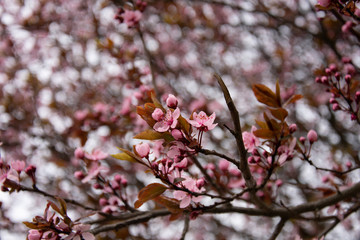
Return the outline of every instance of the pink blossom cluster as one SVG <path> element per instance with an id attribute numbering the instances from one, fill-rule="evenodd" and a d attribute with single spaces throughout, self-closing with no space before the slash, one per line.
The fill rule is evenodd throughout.
<path id="1" fill-rule="evenodd" d="M 9 165 L 0 158 L 0 179 L 1 191 L 11 191 L 18 190 L 20 186 L 21 177 L 21 173 L 23 172 L 31 178 L 33 185 L 37 184 L 36 183 L 36 179 L 35 177 L 36 167 L 33 165 L 29 165 L 27 168 L 25 161 L 19 160 L 13 160 Z"/>
<path id="2" fill-rule="evenodd" d="M 127 185 L 127 179 L 122 175 L 116 174 L 112 176 L 110 175 L 112 174 L 109 168 L 101 164 L 101 160 L 105 160 L 109 155 L 105 153 L 98 149 L 93 150 L 92 153 L 87 153 L 81 148 L 77 148 L 74 153 L 76 158 L 81 159 L 85 163 L 84 167 L 85 171 L 76 171 L 74 175 L 76 179 L 81 180 L 82 183 L 86 183 L 91 182 L 94 189 L 101 190 L 103 197 L 99 199 L 99 204 L 102 208 L 102 212 L 108 213 L 109 214 L 126 210 L 124 206 L 126 203 L 127 198 L 125 189 Z"/>
<path id="3" fill-rule="evenodd" d="M 352 86 L 354 82 L 354 78 L 357 73 L 356 69 L 349 58 L 346 57 L 341 60 L 344 64 L 340 72 L 335 64 L 331 64 L 324 70 L 325 74 L 321 76 L 316 77 L 315 81 L 327 87 L 327 91 L 331 92 L 331 97 L 329 100 L 329 102 L 332 106 L 333 111 L 342 111 L 348 113 L 350 116 L 351 120 L 359 122 L 358 115 L 359 110 L 360 106 L 360 90 L 354 91 Z"/>
<path id="4" fill-rule="evenodd" d="M 71 220 L 65 213 L 60 214 L 64 216 L 57 215 L 56 212 L 51 211 L 50 207 L 54 208 L 55 203 L 49 202 L 47 205 L 43 216 L 36 216 L 33 220 L 33 222 L 25 222 L 26 226 L 33 228 L 28 231 L 27 240 L 56 240 L 60 239 L 69 240 L 95 240 L 95 236 L 89 232 L 90 228 L 90 225 L 73 222 Z"/>
<path id="5" fill-rule="evenodd" d="M 156 176 L 175 190 L 173 194 L 176 199 L 180 201 L 180 208 L 188 207 L 192 202 L 197 203 L 202 199 L 198 194 L 205 190 L 204 187 L 205 182 L 203 178 L 195 178 L 188 176 L 189 167 L 193 164 L 192 158 L 197 152 L 201 141 L 202 133 L 213 129 L 218 124 L 214 124 L 215 117 L 215 113 L 208 117 L 205 112 L 194 113 L 190 119 L 186 119 L 182 118 L 180 110 L 178 106 L 179 101 L 174 95 L 169 94 L 165 101 L 168 109 L 156 107 L 151 114 L 151 118 L 155 121 L 153 128 L 156 132 L 163 134 L 168 134 L 174 139 L 171 141 L 154 141 L 152 147 L 147 143 L 139 143 L 134 148 L 138 157 L 145 158 L 146 164 Z M 199 134 L 196 140 L 192 128 L 197 129 Z"/>

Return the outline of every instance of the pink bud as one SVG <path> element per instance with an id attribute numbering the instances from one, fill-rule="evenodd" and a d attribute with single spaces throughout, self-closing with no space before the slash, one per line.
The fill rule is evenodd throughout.
<path id="1" fill-rule="evenodd" d="M 281 179 L 277 179 L 275 183 L 277 187 L 279 187 L 283 185 L 283 181 Z"/>
<path id="2" fill-rule="evenodd" d="M 324 76 L 321 77 L 321 82 L 325 84 L 329 83 L 328 82 L 328 77 Z"/>
<path id="3" fill-rule="evenodd" d="M 201 178 L 197 180 L 196 183 L 197 188 L 200 189 L 205 185 L 205 182 L 204 178 Z"/>
<path id="4" fill-rule="evenodd" d="M 39 230 L 32 229 L 27 233 L 29 233 L 27 237 L 28 237 L 29 240 L 40 240 L 41 238 L 41 234 L 42 236 L 41 232 L 37 231 Z"/>
<path id="5" fill-rule="evenodd" d="M 152 114 L 152 118 L 157 121 L 161 121 L 164 117 L 164 113 L 160 108 L 156 108 Z"/>
<path id="6" fill-rule="evenodd" d="M 182 133 L 181 131 L 177 129 L 173 129 L 171 132 L 171 135 L 176 139 L 174 140 L 179 140 L 184 138 Z"/>
<path id="7" fill-rule="evenodd" d="M 313 130 L 310 130 L 307 135 L 307 137 L 310 143 L 311 144 L 317 141 L 318 139 L 317 133 Z"/>
<path id="8" fill-rule="evenodd" d="M 16 160 L 17 161 L 12 161 L 11 163 L 11 167 L 15 170 L 20 174 L 21 171 L 24 170 L 25 166 L 25 162 L 24 161 Z"/>
<path id="9" fill-rule="evenodd" d="M 296 130 L 297 132 L 297 125 L 296 124 L 292 124 L 289 126 L 289 130 L 291 134 L 295 132 Z"/>
<path id="10" fill-rule="evenodd" d="M 224 172 L 228 170 L 230 162 L 229 164 L 229 161 L 225 160 L 226 159 L 221 159 L 219 163 L 219 167 L 221 171 L 225 171 Z"/>
<path id="11" fill-rule="evenodd" d="M 346 76 L 345 74 L 345 81 L 348 83 L 350 83 L 351 79 L 351 75 L 347 74 Z"/>
<path id="12" fill-rule="evenodd" d="M 322 7 L 326 8 L 327 7 L 331 4 L 331 0 L 318 0 L 318 4 Z"/>
<path id="13" fill-rule="evenodd" d="M 302 144 L 304 144 L 306 139 L 305 137 L 300 137 L 299 140 Z"/>
<path id="14" fill-rule="evenodd" d="M 355 95 L 355 100 L 358 104 L 360 101 L 360 91 L 357 91 Z"/>
<path id="15" fill-rule="evenodd" d="M 352 163 L 349 161 L 346 162 L 346 167 L 349 168 L 353 167 L 352 166 Z"/>
<path id="16" fill-rule="evenodd" d="M 140 143 L 135 146 L 135 149 L 139 156 L 143 158 L 143 157 L 147 157 L 150 151 L 150 148 L 148 143 Z"/>
<path id="17" fill-rule="evenodd" d="M 125 187 L 126 187 L 128 183 L 127 179 L 123 178 L 122 177 L 121 184 Z"/>
<path id="18" fill-rule="evenodd" d="M 106 198 L 100 198 L 99 201 L 100 206 L 104 206 L 108 205 L 108 202 Z"/>
<path id="19" fill-rule="evenodd" d="M 115 181 L 119 182 L 120 183 L 122 179 L 122 176 L 118 174 L 117 173 L 114 177 Z"/>
<path id="20" fill-rule="evenodd" d="M 81 171 L 76 171 L 74 174 L 75 178 L 79 180 L 82 180 L 85 176 L 83 172 Z"/>
<path id="21" fill-rule="evenodd" d="M 75 152 L 74 153 L 76 158 L 81 159 L 83 159 L 85 157 L 85 153 L 83 149 L 79 147 L 75 150 Z"/>
<path id="22" fill-rule="evenodd" d="M 177 99 L 174 95 L 170 94 L 169 93 L 168 99 L 167 97 L 166 103 L 169 108 L 174 108 L 174 109 L 176 108 L 178 104 L 178 100 Z"/>
<path id="23" fill-rule="evenodd" d="M 337 111 L 341 109 L 338 103 L 336 103 L 332 105 L 332 107 L 333 111 Z"/>

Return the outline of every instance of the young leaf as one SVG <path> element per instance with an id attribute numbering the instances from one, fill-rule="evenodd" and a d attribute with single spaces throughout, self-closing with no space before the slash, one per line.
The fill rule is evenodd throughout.
<path id="1" fill-rule="evenodd" d="M 254 84 L 252 88 L 255 96 L 259 102 L 271 107 L 281 107 L 277 100 L 276 94 L 270 89 L 266 86 L 262 84 Z"/>
<path id="2" fill-rule="evenodd" d="M 255 130 L 253 133 L 256 137 L 264 139 L 272 139 L 275 135 L 276 134 L 272 131 L 268 129 L 257 129 L 259 130 Z"/>
<path id="3" fill-rule="evenodd" d="M 171 198 L 164 196 L 159 196 L 153 199 L 156 203 L 157 203 L 166 207 L 170 212 L 175 213 L 183 212 L 183 208 L 182 210 L 179 206 L 179 200 L 172 198 Z"/>
<path id="4" fill-rule="evenodd" d="M 303 96 L 299 94 L 295 94 L 297 95 L 293 95 L 289 100 L 286 100 L 288 101 L 284 104 L 285 106 L 290 104 L 293 103 L 294 103 L 302 98 L 303 98 Z"/>
<path id="5" fill-rule="evenodd" d="M 127 150 L 122 148 L 117 148 L 123 152 L 124 153 L 120 153 L 111 155 L 113 157 L 120 160 L 123 160 L 131 162 L 136 162 L 142 164 L 144 163 L 139 159 L 137 158 L 135 154 Z"/>
<path id="6" fill-rule="evenodd" d="M 169 142 L 174 140 L 174 138 L 167 132 L 162 133 L 154 131 L 155 130 L 149 129 L 140 133 L 133 137 L 135 139 L 152 140 L 164 139 L 165 141 Z"/>
<path id="7" fill-rule="evenodd" d="M 279 105 L 280 107 L 281 105 L 281 97 L 280 90 L 279 81 L 277 81 L 276 84 L 276 99 Z"/>
<path id="8" fill-rule="evenodd" d="M 277 119 L 281 121 L 285 121 L 284 120 L 288 115 L 288 114 L 287 110 L 286 110 L 282 108 L 278 108 L 274 109 L 269 109 L 272 115 Z"/>
<path id="9" fill-rule="evenodd" d="M 66 216 L 67 214 L 67 207 L 66 203 L 62 198 L 58 197 L 56 197 L 56 198 L 60 204 L 61 208 L 59 213 L 63 216 Z"/>
<path id="10" fill-rule="evenodd" d="M 138 196 L 138 200 L 134 203 L 135 208 L 139 208 L 142 204 L 160 195 L 167 189 L 168 189 L 167 186 L 157 183 L 153 183 L 148 185 L 139 191 Z"/>

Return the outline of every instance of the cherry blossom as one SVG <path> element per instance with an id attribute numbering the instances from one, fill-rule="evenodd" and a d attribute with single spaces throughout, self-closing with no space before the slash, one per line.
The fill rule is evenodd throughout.
<path id="1" fill-rule="evenodd" d="M 135 146 L 136 151 L 139 155 L 141 157 L 146 157 L 148 156 L 150 151 L 150 147 L 148 143 L 140 143 Z"/>
<path id="2" fill-rule="evenodd" d="M 251 129 L 251 132 L 246 132 L 246 131 L 242 133 L 242 135 L 245 147 L 249 152 L 253 152 L 252 151 L 257 148 L 256 147 L 260 145 L 260 141 L 259 140 L 253 133 L 256 129 L 257 131 L 256 127 L 253 126 Z"/>
<path id="3" fill-rule="evenodd" d="M 193 120 L 189 119 L 186 120 L 192 125 L 201 131 L 207 132 L 207 131 L 211 130 L 217 126 L 217 122 L 216 124 L 213 123 L 216 117 L 215 112 L 208 116 L 207 115 L 205 112 L 201 111 L 201 112 L 197 114 L 195 111 L 193 114 Z"/>
<path id="4" fill-rule="evenodd" d="M 173 111 L 169 109 L 168 109 L 165 115 L 160 118 L 157 118 L 160 120 L 153 126 L 154 130 L 155 130 L 159 132 L 165 132 L 169 130 L 170 129 L 174 129 L 176 126 L 178 122 L 178 120 L 177 120 L 180 116 L 180 112 L 179 108 L 177 108 Z"/>
<path id="5" fill-rule="evenodd" d="M 177 190 L 173 192 L 173 194 L 176 199 L 180 200 L 180 208 L 185 208 L 190 205 L 191 201 L 196 202 L 196 203 L 201 201 L 202 197 L 203 196 L 195 196 L 187 192 L 179 190 Z M 198 187 L 196 179 L 188 178 L 181 182 L 182 187 L 183 186 L 190 191 L 195 193 L 199 193 L 205 190 L 202 186 Z M 203 182 L 203 180 L 200 181 Z"/>

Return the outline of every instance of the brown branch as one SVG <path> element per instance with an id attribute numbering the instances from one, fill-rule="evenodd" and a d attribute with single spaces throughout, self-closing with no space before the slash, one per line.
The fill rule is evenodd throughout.
<path id="1" fill-rule="evenodd" d="M 280 233 L 285 225 L 285 224 L 287 220 L 286 218 L 281 218 L 279 222 L 276 226 L 276 227 L 274 231 L 270 237 L 269 240 L 276 240 L 277 237 Z"/>
<path id="2" fill-rule="evenodd" d="M 225 100 L 231 115 L 235 129 L 234 132 L 238 150 L 240 154 L 240 160 L 237 165 L 243 176 L 247 187 L 251 190 L 249 192 L 252 201 L 258 206 L 262 208 L 268 208 L 256 195 L 256 182 L 253 177 L 250 171 L 247 160 L 247 154 L 242 137 L 242 133 L 239 114 L 235 105 L 232 99 L 228 89 L 222 79 L 218 74 L 214 73 L 214 76 L 217 80 L 221 88 L 224 95 Z"/>
<path id="3" fill-rule="evenodd" d="M 35 186 L 32 188 L 30 188 L 25 186 L 19 185 L 20 189 L 19 190 L 31 192 L 43 195 L 44 196 L 49 197 L 53 199 L 56 199 L 56 196 L 50 194 L 39 189 Z M 90 210 L 97 211 L 98 209 L 93 208 L 85 206 L 82 204 L 72 199 L 62 198 L 64 201 L 73 205 L 83 208 L 87 210 Z"/>
<path id="4" fill-rule="evenodd" d="M 162 210 L 156 210 L 145 212 L 143 212 L 143 214 L 135 216 L 134 218 L 128 219 L 119 223 L 111 225 L 103 226 L 98 227 L 91 230 L 91 233 L 95 235 L 100 234 L 98 233 L 114 230 L 118 230 L 124 227 L 126 227 L 130 225 L 141 223 L 149 221 L 151 219 L 171 214 L 168 210 L 164 209 L 160 209 Z"/>
<path id="5" fill-rule="evenodd" d="M 324 237 L 334 228 L 343 220 L 349 216 L 353 213 L 360 209 L 360 204 L 359 202 L 354 205 L 344 214 L 343 219 L 336 218 L 336 219 L 324 232 L 319 235 L 319 240 L 322 237 Z"/>

